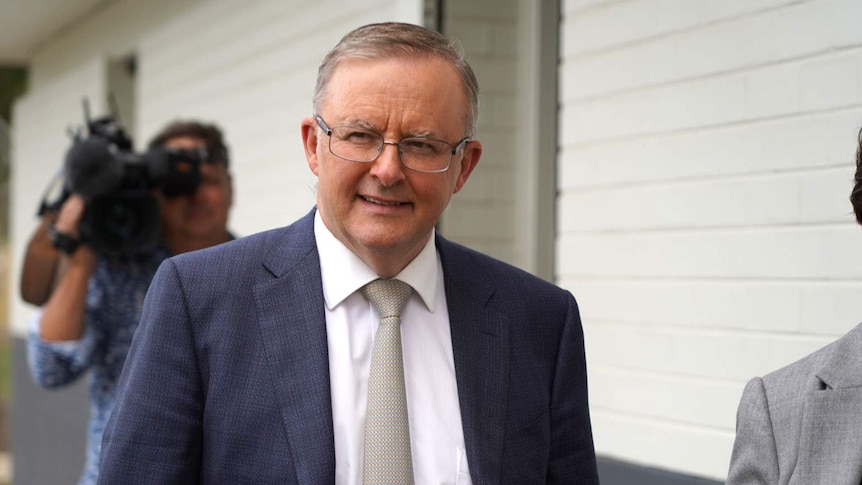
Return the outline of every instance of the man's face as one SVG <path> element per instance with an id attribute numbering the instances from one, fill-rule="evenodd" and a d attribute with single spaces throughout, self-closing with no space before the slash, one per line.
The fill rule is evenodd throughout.
<path id="1" fill-rule="evenodd" d="M 192 241 L 223 237 L 226 230 L 229 209 L 232 203 L 232 184 L 225 163 L 200 163 L 201 182 L 193 193 L 174 197 L 166 197 L 158 190 L 157 195 L 162 218 L 166 233 Z M 182 136 L 167 140 L 164 145 L 165 148 L 192 150 L 205 146 L 205 142 L 197 138 Z"/>
<path id="2" fill-rule="evenodd" d="M 329 138 L 310 117 L 302 121 L 302 133 L 309 167 L 318 178 L 317 196 L 318 210 L 328 229 L 343 243 L 373 268 L 379 269 L 372 261 L 388 261 L 396 273 L 412 260 L 423 248 L 452 195 L 460 190 L 480 158 L 481 144 L 475 141 L 467 144 L 462 158 L 457 153 L 448 171 L 443 173 L 420 173 L 406 168 L 400 163 L 397 147 L 387 144 L 379 158 L 369 163 L 350 162 L 336 157 L 329 151 Z M 320 115 L 330 127 L 340 125 L 362 125 L 382 135 L 386 140 L 398 142 L 404 138 L 420 136 L 442 140 L 454 145 L 467 135 L 465 125 L 467 105 L 459 75 L 451 64 L 441 59 L 422 57 L 378 60 L 346 59 L 337 66 L 326 90 Z"/>

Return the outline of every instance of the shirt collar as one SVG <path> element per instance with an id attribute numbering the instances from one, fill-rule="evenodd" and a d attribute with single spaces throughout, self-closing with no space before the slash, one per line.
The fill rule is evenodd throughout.
<path id="1" fill-rule="evenodd" d="M 372 269 L 330 232 L 317 210 L 315 215 L 314 228 L 316 243 L 320 259 L 321 273 L 324 299 L 327 309 L 332 310 L 345 299 L 365 285 L 379 277 Z M 429 311 L 434 312 L 437 293 L 439 274 L 437 270 L 439 264 L 437 255 L 434 230 L 431 236 L 422 250 L 395 278 L 409 284 L 420 297 Z"/>

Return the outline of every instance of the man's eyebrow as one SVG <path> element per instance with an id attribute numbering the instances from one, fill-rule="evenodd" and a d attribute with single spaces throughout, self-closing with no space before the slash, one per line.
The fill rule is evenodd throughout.
<path id="1" fill-rule="evenodd" d="M 365 130 L 379 134 L 381 134 L 382 130 L 363 119 L 359 118 L 348 118 L 339 123 L 340 126 L 349 126 Z M 441 141 L 445 141 L 445 138 L 440 135 L 428 130 L 419 130 L 402 133 L 402 138 L 420 138 L 431 139 Z"/>
<path id="2" fill-rule="evenodd" d="M 439 135 L 437 135 L 433 132 L 426 130 L 417 131 L 408 133 L 405 137 L 412 138 L 420 138 L 437 139 L 437 140 L 441 139 Z"/>
<path id="3" fill-rule="evenodd" d="M 379 129 L 375 127 L 370 123 L 360 118 L 347 118 L 338 125 L 345 126 L 349 126 L 363 129 L 379 133 Z"/>

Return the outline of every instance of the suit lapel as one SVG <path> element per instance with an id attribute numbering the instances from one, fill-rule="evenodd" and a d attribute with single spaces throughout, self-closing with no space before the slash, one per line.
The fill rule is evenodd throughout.
<path id="1" fill-rule="evenodd" d="M 797 465 L 791 483 L 806 484 L 814 483 L 847 484 L 858 485 L 862 479 L 862 409 L 862 392 L 858 389 L 838 389 L 809 392 L 802 424 Z"/>
<path id="2" fill-rule="evenodd" d="M 313 213 L 293 225 L 295 229 L 281 246 L 266 254 L 264 264 L 275 277 L 256 286 L 254 290 L 258 321 L 262 337 L 265 357 L 272 371 L 272 386 L 281 407 L 283 424 L 286 430 L 299 483 L 334 482 L 335 476 L 335 459 L 326 329 L 319 262 L 313 235 Z"/>
<path id="3" fill-rule="evenodd" d="M 833 484 L 859 484 L 862 479 L 862 326 L 858 326 L 835 343 L 832 350 L 815 376 L 819 379 L 818 389 L 808 391 L 802 425 L 800 430 L 799 451 L 797 463 L 791 483 L 822 483 L 825 477 Z"/>
<path id="4" fill-rule="evenodd" d="M 464 436 L 471 477 L 475 484 L 499 483 L 508 388 L 509 325 L 507 316 L 495 311 L 489 302 L 495 290 L 487 275 L 477 270 L 477 266 L 466 250 L 438 236 L 437 241 L 444 272 L 446 296 L 450 322 L 454 360 Z"/>

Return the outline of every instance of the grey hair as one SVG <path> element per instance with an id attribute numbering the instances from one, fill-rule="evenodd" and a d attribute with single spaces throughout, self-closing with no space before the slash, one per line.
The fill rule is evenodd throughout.
<path id="1" fill-rule="evenodd" d="M 437 57 L 451 62 L 461 77 L 464 93 L 468 103 L 466 126 L 468 136 L 474 137 L 478 122 L 478 82 L 474 72 L 465 58 L 461 44 L 456 40 L 450 40 L 441 34 L 417 25 L 393 22 L 386 22 L 362 26 L 346 34 L 339 42 L 324 58 L 319 67 L 313 98 L 313 108 L 315 113 L 319 113 L 329 82 L 339 62 L 348 58 L 379 59 L 405 57 L 418 55 L 422 56 Z"/>

